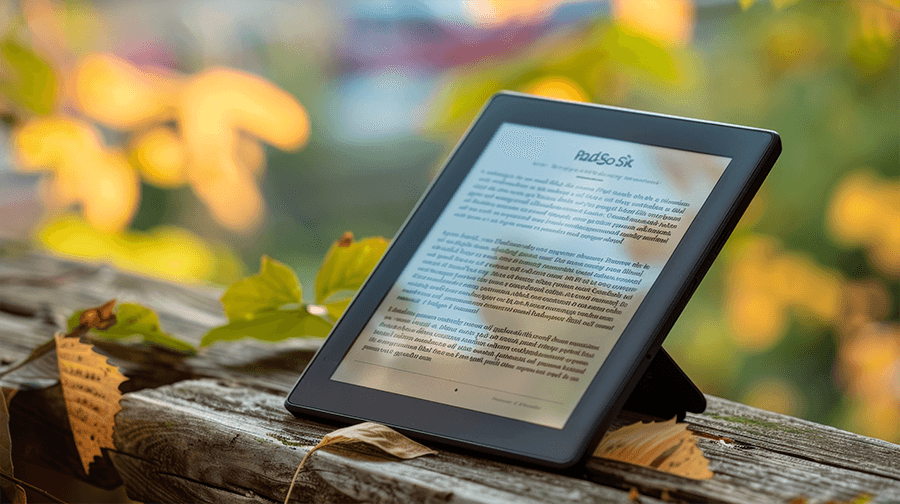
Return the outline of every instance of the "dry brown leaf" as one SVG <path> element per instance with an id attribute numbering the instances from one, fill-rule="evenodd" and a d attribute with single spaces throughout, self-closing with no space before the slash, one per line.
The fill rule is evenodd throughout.
<path id="1" fill-rule="evenodd" d="M 95 456 L 102 456 L 101 448 L 114 448 L 113 441 L 114 417 L 121 408 L 119 402 L 122 396 L 118 387 L 126 379 L 115 366 L 109 364 L 106 358 L 94 351 L 92 345 L 81 343 L 78 338 L 67 338 L 61 332 L 55 336 L 61 385 L 72 432 L 85 472 L 89 472 L 89 465 Z"/>
<path id="2" fill-rule="evenodd" d="M 593 454 L 594 457 L 600 457 L 648 467 L 673 474 L 694 479 L 711 479 L 714 473 L 708 468 L 708 461 L 699 449 L 691 432 L 687 430 L 687 423 L 678 423 L 673 419 L 663 422 L 636 423 L 606 434 Z"/>
<path id="3" fill-rule="evenodd" d="M 4 387 L 0 387 L 0 393 L 4 398 L 5 407 L 8 409 L 10 405 L 14 395 L 17 393 L 18 389 L 14 388 Z"/>
<path id="4" fill-rule="evenodd" d="M 80 316 L 78 323 L 88 329 L 93 329 L 106 330 L 116 324 L 117 320 L 113 312 L 116 302 L 115 298 L 98 307 L 85 310 Z"/>
<path id="5" fill-rule="evenodd" d="M 386 453 L 402 459 L 410 459 L 429 454 L 437 454 L 437 452 L 414 441 L 386 426 L 372 422 L 367 422 L 336 430 L 328 434 L 314 447 L 302 459 L 293 477 L 284 502 L 287 504 L 297 477 L 306 460 L 316 451 L 322 448 L 333 445 L 356 445 L 361 444 L 377 448 Z"/>
<path id="6" fill-rule="evenodd" d="M 7 407 L 7 400 L 2 389 L 0 389 L 0 475 L 0 489 L 10 500 L 14 504 L 26 504 L 25 490 L 13 480 L 13 467 L 11 451 L 11 439 L 9 429 L 9 413 Z"/>

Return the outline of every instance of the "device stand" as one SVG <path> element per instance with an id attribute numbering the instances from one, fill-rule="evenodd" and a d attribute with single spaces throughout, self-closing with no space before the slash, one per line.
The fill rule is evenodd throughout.
<path id="1" fill-rule="evenodd" d="M 667 419 L 677 416 L 679 422 L 684 419 L 686 412 L 701 413 L 706 409 L 706 399 L 702 393 L 665 350 L 660 348 L 653 360 L 625 403 L 622 409 L 659 418 Z"/>

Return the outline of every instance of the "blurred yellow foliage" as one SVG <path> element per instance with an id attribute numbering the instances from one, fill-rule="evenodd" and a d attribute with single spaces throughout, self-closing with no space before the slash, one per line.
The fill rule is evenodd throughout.
<path id="1" fill-rule="evenodd" d="M 180 83 L 178 79 L 166 76 L 160 72 L 155 73 L 141 70 L 124 60 L 109 54 L 91 54 L 81 58 L 74 71 L 74 85 L 76 101 L 79 107 L 85 114 L 103 124 L 117 129 L 126 130 L 134 129 L 144 125 L 171 119 L 174 114 L 174 106 Z"/>
<path id="2" fill-rule="evenodd" d="M 176 187 L 184 184 L 186 180 L 187 153 L 182 142 L 175 131 L 167 126 L 158 126 L 137 135 L 130 147 L 132 162 L 140 171 L 144 179 L 151 183 L 160 187 Z"/>
<path id="3" fill-rule="evenodd" d="M 689 0 L 613 0 L 613 15 L 619 24 L 629 28 L 642 35 L 667 45 L 678 46 L 684 46 L 691 40 L 694 22 L 694 10 L 693 3 Z"/>
<path id="4" fill-rule="evenodd" d="M 775 377 L 767 377 L 753 383 L 741 400 L 751 406 L 783 414 L 796 416 L 802 414 L 805 408 L 804 400 L 796 387 L 786 380 Z"/>
<path id="5" fill-rule="evenodd" d="M 880 2 L 866 1 L 860 1 L 855 4 L 858 11 L 858 36 L 866 41 L 891 45 L 896 44 L 900 38 L 900 3 L 896 0 L 881 0 Z"/>
<path id="6" fill-rule="evenodd" d="M 746 349 L 754 351 L 768 350 L 780 341 L 785 329 L 789 309 L 794 309 L 819 321 L 832 322 L 838 318 L 841 312 L 843 300 L 842 280 L 837 273 L 821 268 L 805 256 L 781 250 L 779 245 L 771 238 L 759 236 L 746 238 L 736 249 L 729 266 L 726 289 L 726 312 L 731 330 L 737 344 Z"/>
<path id="7" fill-rule="evenodd" d="M 189 160 L 187 178 L 197 195 L 204 201 L 218 221 L 230 228 L 239 230 L 253 227 L 261 216 L 264 203 L 253 179 L 253 170 L 245 164 L 240 155 L 240 144 L 254 141 L 241 133 L 252 136 L 285 150 L 300 148 L 308 140 L 310 131 L 308 116 L 300 104 L 289 94 L 258 77 L 228 69 L 214 68 L 197 75 L 186 84 L 179 98 L 178 119 Z"/>
<path id="8" fill-rule="evenodd" d="M 799 12 L 791 12 L 781 16 L 768 27 L 765 39 L 764 53 L 768 63 L 768 67 L 778 76 L 786 72 L 815 72 L 828 49 L 828 28 L 822 19 Z"/>
<path id="9" fill-rule="evenodd" d="M 472 0 L 464 2 L 465 7 L 469 15 L 477 22 L 482 24 L 499 26 L 512 23 L 523 24 L 530 24 L 549 15 L 558 4 L 565 3 L 559 0 Z"/>
<path id="10" fill-rule="evenodd" d="M 254 178 L 264 169 L 265 155 L 261 141 L 286 150 L 300 149 L 309 139 L 310 125 L 306 110 L 289 94 L 263 78 L 232 69 L 210 68 L 190 77 L 159 70 L 146 70 L 111 54 L 89 54 L 76 63 L 72 75 L 75 103 L 86 116 L 110 128 L 135 132 L 130 143 L 130 160 L 147 182 L 166 188 L 189 184 L 219 223 L 237 232 L 253 229 L 262 217 L 266 206 Z M 86 220 L 104 233 L 124 229 L 130 222 L 139 201 L 139 187 L 135 171 L 120 152 L 105 148 L 98 132 L 86 122 L 71 118 L 30 119 L 15 135 L 14 143 L 23 170 L 49 169 L 55 174 L 49 192 L 53 206 L 63 208 L 76 203 L 81 204 Z M 174 120 L 175 128 L 167 124 Z"/>
<path id="11" fill-rule="evenodd" d="M 66 256 L 85 260 L 106 262 L 122 269 L 150 276 L 191 283 L 214 281 L 218 283 L 229 283 L 239 277 L 242 269 L 240 261 L 223 247 L 213 246 L 187 230 L 171 226 L 158 227 L 148 233 L 132 232 L 105 232 L 99 230 L 78 216 L 68 215 L 49 222 L 40 229 L 37 236 L 40 242 L 48 248 Z"/>
<path id="12" fill-rule="evenodd" d="M 123 229 L 130 221 L 137 207 L 139 196 L 138 178 L 122 153 L 104 146 L 98 131 L 84 121 L 62 116 L 34 117 L 13 132 L 12 143 L 18 158 L 18 168 L 24 171 L 49 170 L 53 175 L 46 185 L 46 196 L 52 206 L 62 208 L 79 203 L 88 222 L 102 232 L 111 232 Z"/>
<path id="13" fill-rule="evenodd" d="M 548 76 L 536 80 L 524 86 L 523 92 L 531 94 L 553 98 L 577 101 L 589 102 L 591 99 L 588 93 L 583 87 L 573 80 L 560 76 Z"/>
<path id="14" fill-rule="evenodd" d="M 847 415 L 851 428 L 858 432 L 883 439 L 900 439 L 900 328 L 897 324 L 871 323 L 856 334 L 846 338 L 841 344 L 838 357 L 838 368 L 841 380 L 852 404 Z"/>
<path id="15" fill-rule="evenodd" d="M 900 180 L 884 180 L 867 170 L 859 170 L 851 173 L 838 184 L 829 205 L 827 218 L 828 228 L 837 241 L 844 244 L 862 246 L 867 249 L 871 263 L 885 275 L 900 275 Z"/>

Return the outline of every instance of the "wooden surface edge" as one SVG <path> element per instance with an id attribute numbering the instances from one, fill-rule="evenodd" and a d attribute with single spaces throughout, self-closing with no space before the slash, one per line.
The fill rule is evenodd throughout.
<path id="1" fill-rule="evenodd" d="M 149 501 L 281 502 L 300 459 L 334 426 L 294 418 L 282 407 L 283 397 L 224 385 L 215 380 L 193 380 L 126 395 L 116 421 L 115 451 L 109 453 L 124 482 L 130 498 Z M 439 454 L 406 461 L 337 450 L 320 450 L 309 458 L 297 481 L 291 502 L 361 501 L 366 502 L 541 502 L 572 503 L 590 501 L 631 503 L 628 491 L 599 485 L 588 481 L 443 450 Z M 659 499 L 647 498 L 641 502 L 658 503 Z"/>

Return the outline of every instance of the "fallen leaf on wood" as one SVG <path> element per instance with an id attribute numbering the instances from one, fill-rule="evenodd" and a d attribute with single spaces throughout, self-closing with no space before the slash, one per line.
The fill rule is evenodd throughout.
<path id="1" fill-rule="evenodd" d="M 112 300 L 99 307 L 76 312 L 69 318 L 67 325 L 71 336 L 76 336 L 75 331 L 80 329 L 86 332 L 90 330 L 93 334 L 107 339 L 116 340 L 132 337 L 139 337 L 146 343 L 174 350 L 183 354 L 192 355 L 196 354 L 196 350 L 192 345 L 161 330 L 158 314 L 149 309 L 136 303 L 122 303 L 114 310 L 116 300 Z"/>
<path id="2" fill-rule="evenodd" d="M 606 434 L 593 454 L 594 457 L 600 457 L 648 467 L 669 473 L 693 479 L 711 479 L 714 473 L 708 468 L 708 461 L 699 449 L 691 432 L 687 430 L 687 423 L 677 423 L 673 418 L 664 422 L 635 423 Z"/>
<path id="3" fill-rule="evenodd" d="M 23 488 L 17 484 L 11 479 L 14 475 L 11 451 L 11 439 L 9 429 L 9 414 L 7 406 L 7 401 L 3 391 L 4 390 L 0 390 L 0 475 L 0 491 L 14 504 L 26 504 L 25 493 Z"/>
<path id="4" fill-rule="evenodd" d="M 21 389 L 40 389 L 55 385 L 59 379 L 58 364 L 56 356 L 57 345 L 55 339 L 49 339 L 30 353 L 26 358 L 12 367 L 0 373 L 0 386 L 16 390 Z M 100 306 L 73 313 L 68 322 L 69 337 L 78 338 L 86 334 L 90 329 L 108 329 L 118 321 L 113 313 L 116 300 L 112 300 Z"/>
<path id="5" fill-rule="evenodd" d="M 109 364 L 105 357 L 95 352 L 91 345 L 80 342 L 78 338 L 67 337 L 60 333 L 55 337 L 61 386 L 71 428 L 77 449 L 81 459 L 85 473 L 89 472 L 89 466 L 95 456 L 102 456 L 101 448 L 114 448 L 113 441 L 114 415 L 122 409 L 119 403 L 122 395 L 118 387 L 126 379 L 115 366 Z"/>
<path id="6" fill-rule="evenodd" d="M 116 302 L 115 298 L 96 308 L 92 308 L 85 310 L 78 315 L 78 323 L 88 329 L 93 329 L 106 330 L 116 324 L 117 319 L 113 312 Z M 69 327 L 70 331 L 75 328 Z"/>
<path id="7" fill-rule="evenodd" d="M 348 446 L 363 445 L 374 447 L 386 453 L 402 459 L 410 459 L 429 454 L 437 454 L 437 452 L 410 439 L 387 426 L 372 422 L 367 422 L 336 430 L 324 436 L 320 442 L 307 453 L 301 461 L 293 477 L 284 502 L 287 504 L 297 477 L 306 460 L 316 451 L 327 446 L 340 445 Z"/>

